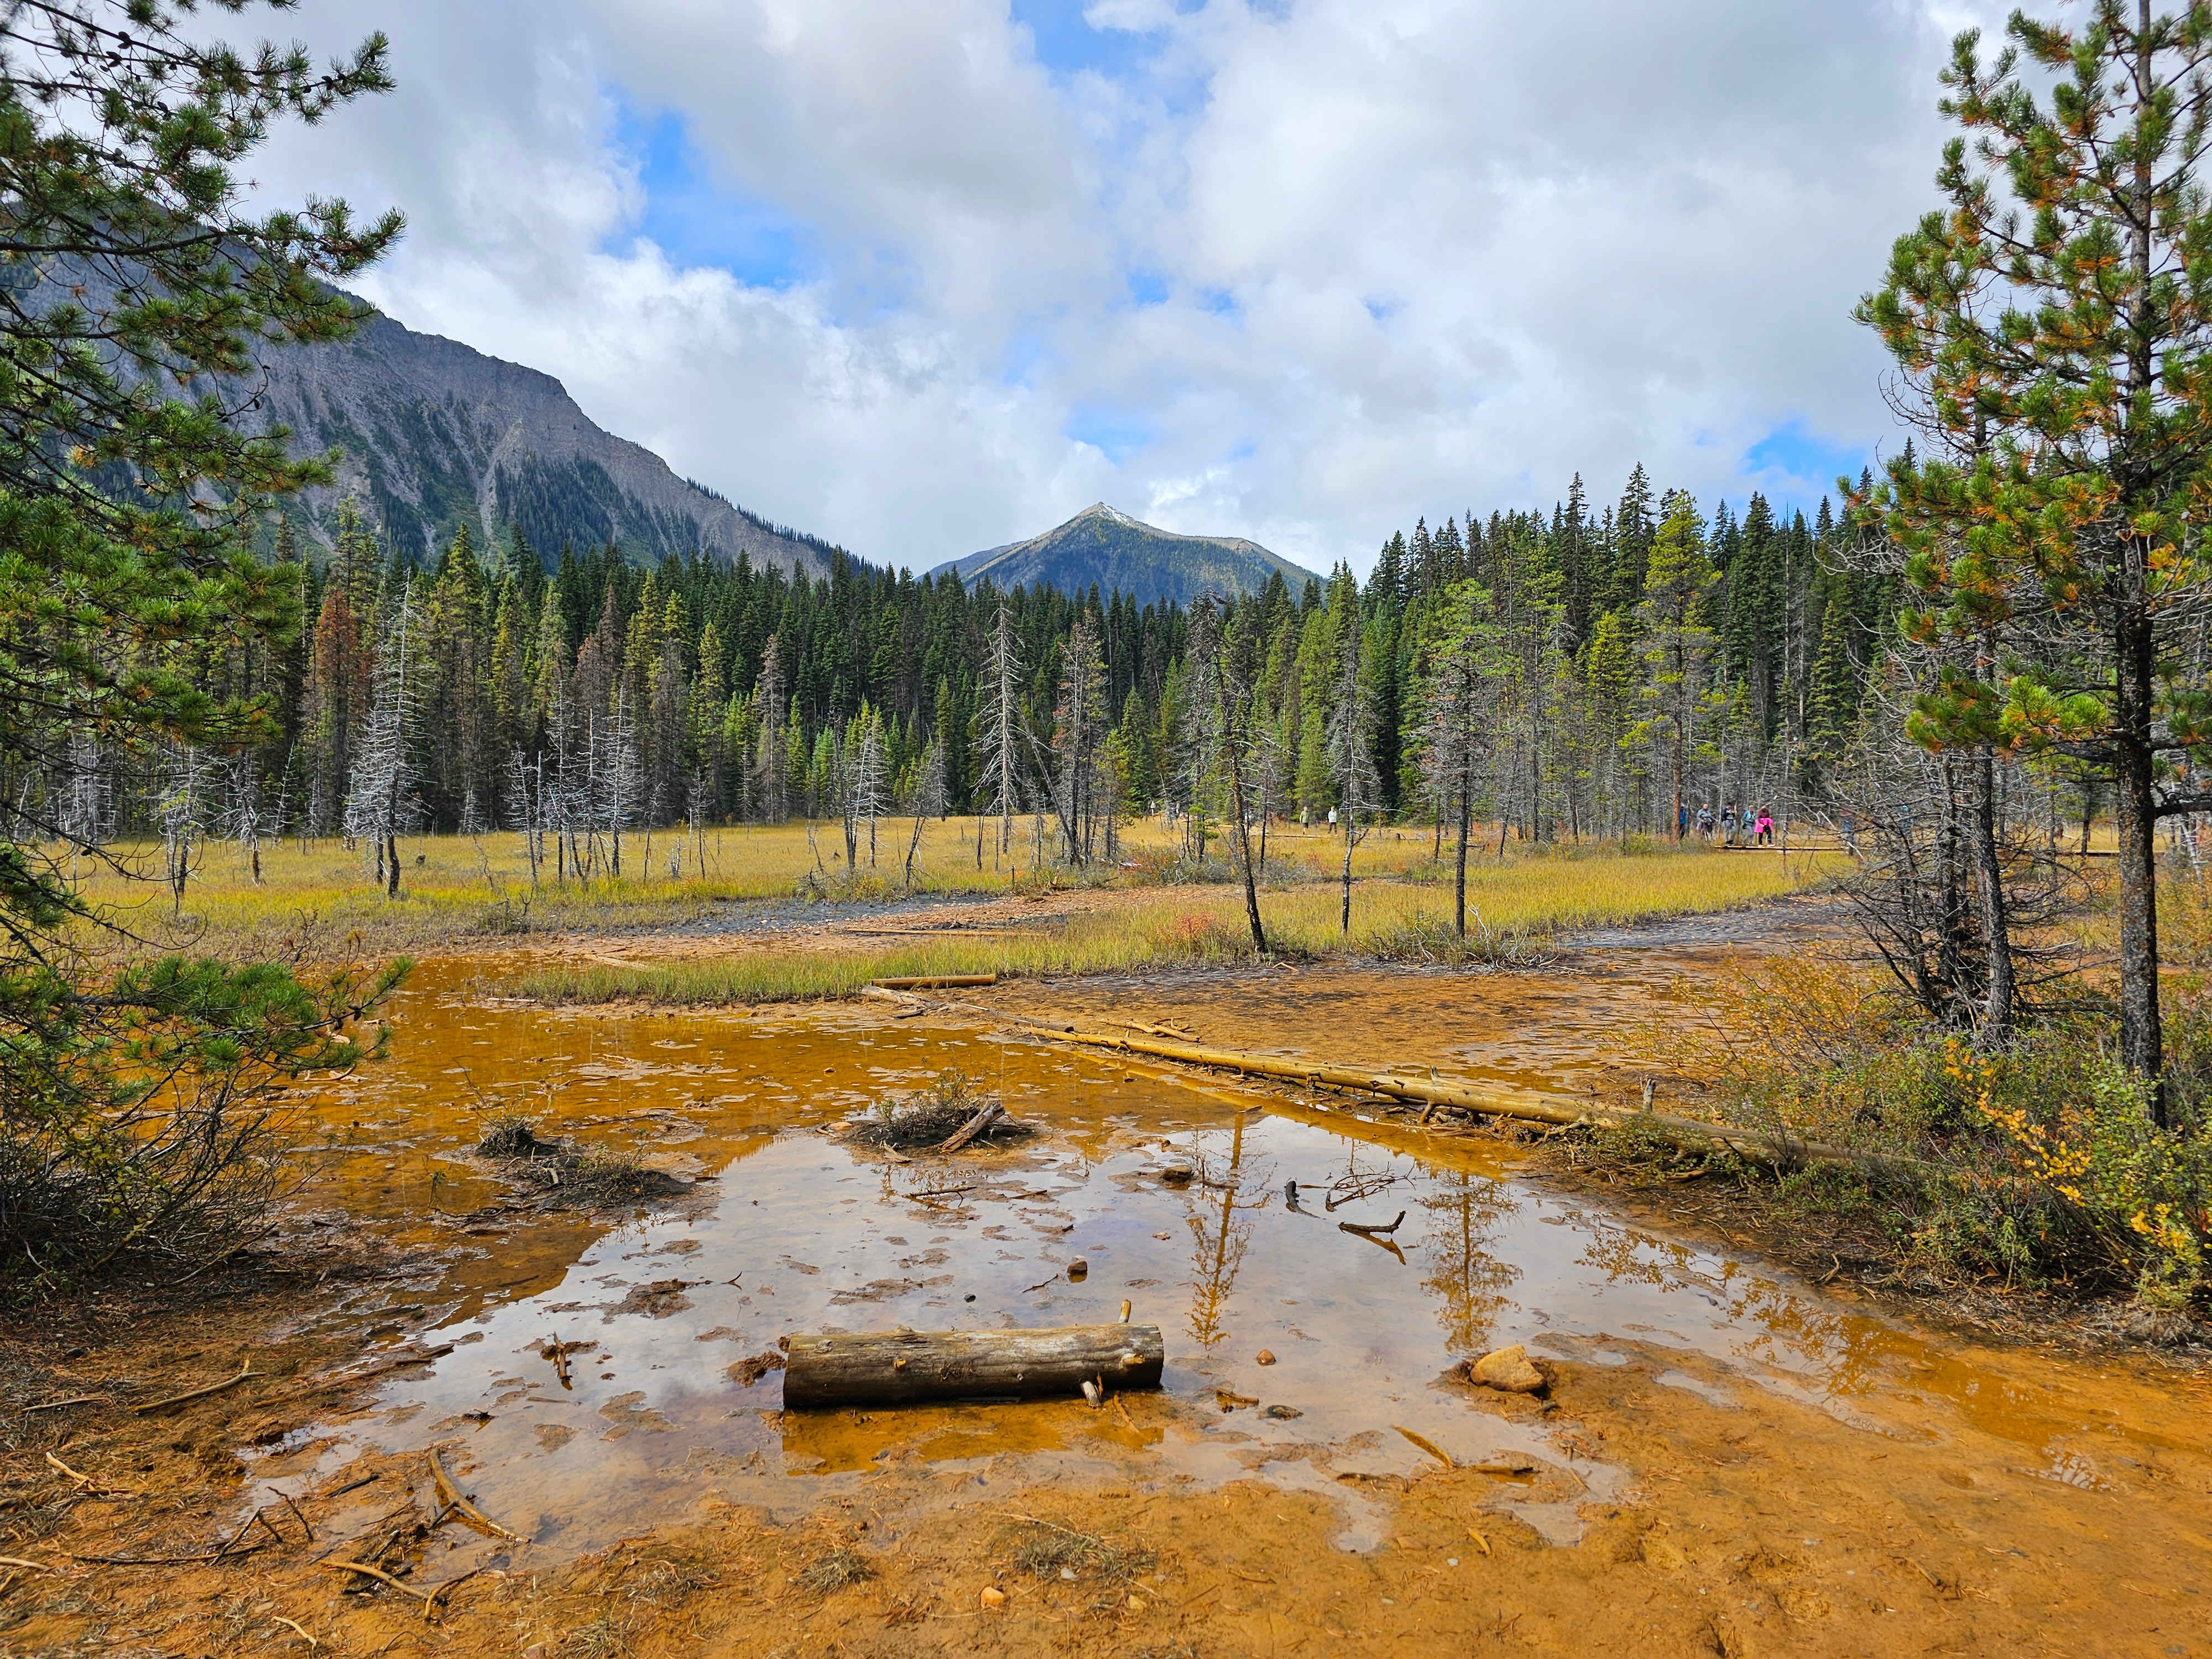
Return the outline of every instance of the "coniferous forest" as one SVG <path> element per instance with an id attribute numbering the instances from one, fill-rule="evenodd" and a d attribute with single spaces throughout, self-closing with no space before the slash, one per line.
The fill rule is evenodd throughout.
<path id="1" fill-rule="evenodd" d="M 261 742 L 222 754 L 177 744 L 124 755 L 85 739 L 49 746 L 43 775 L 9 781 L 75 836 L 161 835 L 185 858 L 192 839 L 346 836 L 392 881 L 401 836 L 517 829 L 542 842 L 550 875 L 618 871 L 623 831 L 653 825 L 864 817 L 899 809 L 1047 819 L 1048 856 L 1080 864 L 1108 852 L 1117 822 L 1168 811 L 1205 837 L 1235 748 L 1247 814 L 1323 819 L 1333 811 L 1450 830 L 1463 817 L 1525 841 L 1582 841 L 1691 830 L 1724 805 L 1785 814 L 1791 793 L 1818 798 L 1823 765 L 1850 732 L 1898 596 L 1894 576 L 1855 570 L 1832 505 L 1782 513 L 1757 494 L 1740 508 L 1656 491 L 1638 467 L 1614 501 L 1594 508 L 1579 477 L 1552 512 L 1448 514 L 1391 535 L 1364 583 L 1343 563 L 1328 577 L 1184 609 L 1108 594 L 975 586 L 839 559 L 822 579 L 694 557 L 641 568 L 614 544 L 541 556 L 518 529 L 489 547 L 462 528 L 433 568 L 386 556 L 374 526 L 347 512 L 332 549 L 304 561 L 302 628 L 279 649 L 213 652 L 191 667 L 208 688 L 262 709 Z M 289 523 L 278 523 L 275 562 L 303 562 Z"/>

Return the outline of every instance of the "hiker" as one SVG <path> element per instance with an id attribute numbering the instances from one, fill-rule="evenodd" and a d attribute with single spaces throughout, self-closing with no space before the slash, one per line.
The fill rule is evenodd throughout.
<path id="1" fill-rule="evenodd" d="M 1771 845 L 1773 835 L 1773 821 L 1770 813 L 1763 809 L 1759 811 L 1756 823 L 1755 834 L 1758 843 L 1763 845 Z"/>
<path id="2" fill-rule="evenodd" d="M 1732 802 L 1724 802 L 1721 809 L 1719 820 L 1723 846 L 1734 846 L 1737 839 L 1737 828 L 1735 805 Z"/>
<path id="3" fill-rule="evenodd" d="M 1698 838 L 1702 841 L 1710 841 L 1713 827 L 1713 817 L 1711 805 L 1701 804 L 1698 810 L 1697 824 Z"/>

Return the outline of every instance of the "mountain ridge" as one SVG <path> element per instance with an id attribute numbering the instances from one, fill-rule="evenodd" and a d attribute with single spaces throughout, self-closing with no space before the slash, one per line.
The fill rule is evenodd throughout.
<path id="1" fill-rule="evenodd" d="M 645 560 L 692 551 L 820 575 L 842 550 L 821 538 L 778 525 L 676 473 L 659 454 L 592 422 L 556 376 L 439 335 L 420 332 L 373 308 L 349 342 L 287 347 L 264 354 L 258 404 L 266 425 L 290 428 L 295 453 L 342 450 L 332 483 L 303 493 L 304 516 L 315 539 L 328 544 L 339 503 L 349 496 L 360 501 L 392 541 L 429 556 L 464 520 L 486 545 L 518 526 L 542 558 L 550 558 L 563 542 L 584 549 L 613 542 Z"/>
<path id="2" fill-rule="evenodd" d="M 1103 594 L 1119 590 L 1143 604 L 1167 602 L 1188 605 L 1206 592 L 1231 594 L 1257 592 L 1278 574 L 1295 587 L 1318 575 L 1245 538 L 1194 535 L 1167 531 L 1145 523 L 1102 501 L 1041 534 L 945 562 L 929 574 L 957 574 L 965 584 L 987 578 L 1003 589 L 1047 585 L 1076 596 L 1096 586 Z"/>

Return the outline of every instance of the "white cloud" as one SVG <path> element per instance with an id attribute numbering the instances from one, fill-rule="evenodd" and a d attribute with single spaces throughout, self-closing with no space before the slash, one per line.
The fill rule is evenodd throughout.
<path id="1" fill-rule="evenodd" d="M 392 33 L 400 93 L 273 145 L 259 173 L 273 197 L 319 190 L 410 212 L 410 237 L 367 289 L 400 319 L 558 374 L 593 417 L 758 511 L 916 567 L 1031 533 L 1102 496 L 1180 528 L 1249 535 L 1320 568 L 1345 555 L 1364 568 L 1384 535 L 1417 514 L 1551 503 L 1578 469 L 1601 501 L 1640 459 L 1659 481 L 1739 498 L 1755 483 L 1810 507 L 1824 480 L 1749 468 L 1746 451 L 1786 423 L 1843 447 L 1888 439 L 1878 346 L 1847 313 L 1929 194 L 1939 136 L 1932 106 L 1948 28 L 1995 15 L 1980 0 L 1869 0 L 1808 7 L 1735 0 L 1529 8 L 1510 0 L 1310 0 L 1262 9 L 1224 0 L 1185 13 L 1157 0 L 1097 0 L 1087 15 L 1154 53 L 1151 69 L 1104 76 L 1043 68 L 1001 0 L 481 0 L 472 6 L 393 0 L 374 9 L 313 0 L 295 19 L 325 51 L 374 22 Z M 793 227 L 811 261 L 805 280 L 758 285 L 642 238 L 653 198 L 619 128 L 623 111 L 681 117 L 714 185 Z M 1114 461 L 1082 435 L 1101 416 L 1124 431 Z"/>

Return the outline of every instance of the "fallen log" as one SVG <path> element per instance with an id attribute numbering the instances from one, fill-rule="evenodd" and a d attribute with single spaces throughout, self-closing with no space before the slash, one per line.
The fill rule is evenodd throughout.
<path id="1" fill-rule="evenodd" d="M 994 973 L 980 974 L 906 976 L 887 977 L 869 981 L 872 988 L 891 990 L 909 990 L 995 986 L 999 976 Z"/>
<path id="2" fill-rule="evenodd" d="M 1814 1164 L 1847 1164 L 1863 1169 L 1918 1169 L 1915 1160 L 1654 1112 L 1637 1112 L 1559 1103 L 1523 1094 L 1277 1056 L 1139 1038 L 1039 1022 L 1037 1030 L 1063 1041 L 1301 1084 L 1355 1090 L 1401 1101 L 1562 1127 L 1644 1127 L 1682 1146 L 1724 1147 L 1756 1161 L 1787 1167 Z"/>
<path id="3" fill-rule="evenodd" d="M 1164 1359 L 1164 1339 L 1158 1325 L 1113 1325 L 966 1332 L 889 1332 L 791 1336 L 787 1340 L 784 1400 L 787 1408 L 906 1403 L 976 1398 L 1079 1396 L 1085 1381 L 1102 1380 L 1107 1391 L 1159 1388 Z"/>

